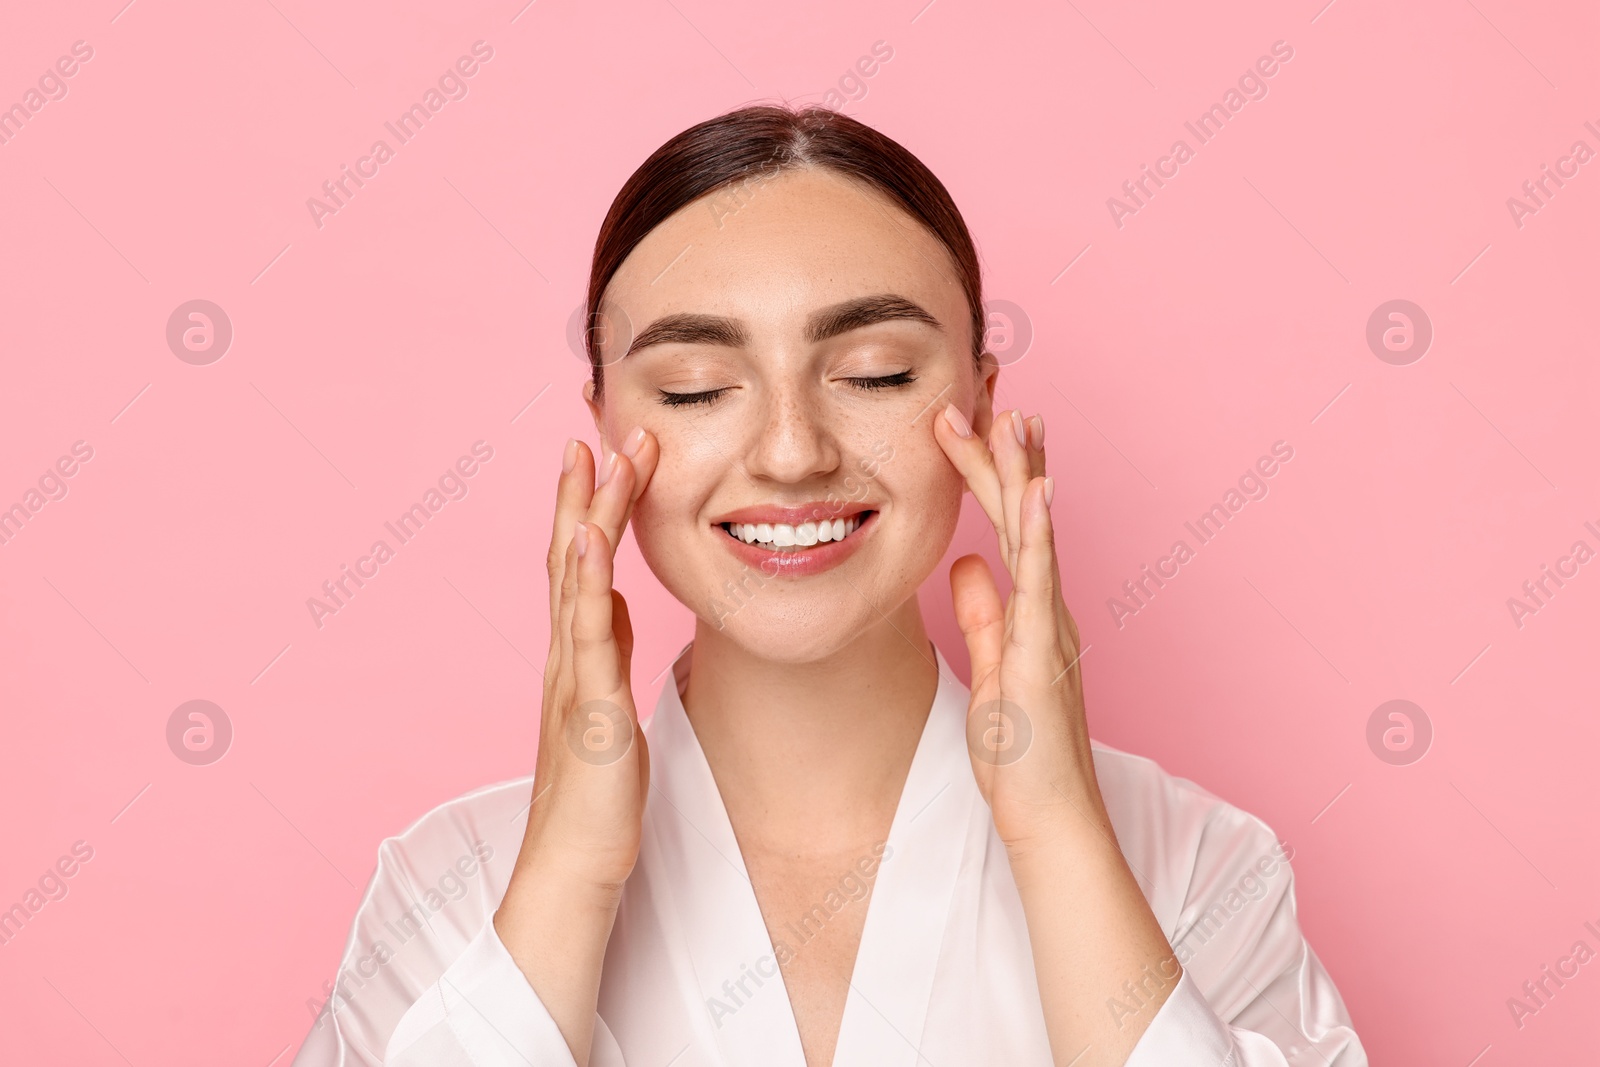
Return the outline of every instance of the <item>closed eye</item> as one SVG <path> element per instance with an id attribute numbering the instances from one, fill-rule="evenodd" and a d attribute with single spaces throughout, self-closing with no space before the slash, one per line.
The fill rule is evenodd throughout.
<path id="1" fill-rule="evenodd" d="M 732 387 L 725 387 L 706 391 L 677 393 L 658 389 L 660 402 L 666 406 L 711 405 Z M 874 390 L 904 386 L 916 381 L 918 377 L 908 370 L 889 375 L 872 377 L 853 377 L 842 379 L 863 390 Z"/>
<path id="2" fill-rule="evenodd" d="M 667 406 L 708 405 L 713 403 L 725 393 L 729 391 L 730 386 L 709 391 L 676 393 L 658 389 L 661 403 Z"/>
<path id="3" fill-rule="evenodd" d="M 918 379 L 908 370 L 889 375 L 876 377 L 855 377 L 844 379 L 860 389 L 871 390 L 889 388 L 907 385 Z"/>

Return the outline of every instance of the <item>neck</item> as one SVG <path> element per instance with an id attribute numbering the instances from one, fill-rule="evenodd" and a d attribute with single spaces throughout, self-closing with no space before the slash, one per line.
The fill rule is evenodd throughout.
<path id="1" fill-rule="evenodd" d="M 850 848 L 885 839 L 937 689 L 938 672 L 915 595 L 875 625 L 826 658 L 802 663 L 775 661 L 743 647 L 703 621 L 697 625 L 684 706 L 714 776 L 734 830 L 743 844 L 785 849 L 790 855 Z"/>

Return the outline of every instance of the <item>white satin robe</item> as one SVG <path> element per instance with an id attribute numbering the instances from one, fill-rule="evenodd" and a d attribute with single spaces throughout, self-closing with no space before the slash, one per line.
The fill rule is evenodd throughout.
<path id="1" fill-rule="evenodd" d="M 950 1067 L 1052 1064 L 1025 921 L 1008 860 L 970 766 L 964 729 L 969 693 L 935 648 L 941 679 L 868 897 L 825 899 L 818 923 L 835 907 L 868 908 L 834 1059 L 835 1067 Z M 1291 871 L 1275 836 L 1263 823 L 1149 761 L 1095 743 L 1095 768 L 1119 844 L 1185 970 L 1126 1063 L 1131 1067 L 1365 1067 L 1367 1059 L 1338 992 L 1298 927 Z M 523 834 L 533 781 L 525 777 L 445 802 L 380 848 L 378 869 L 357 912 L 335 987 L 293 1064 L 297 1067 L 390 1064 L 423 1067 L 572 1067 L 574 1059 L 553 1020 L 497 936 L 490 919 L 502 898 Z M 687 656 L 647 725 L 652 774 L 639 859 L 625 887 L 603 965 L 591 1062 L 596 1067 L 804 1067 L 801 1043 L 771 942 L 714 779 L 681 702 Z M 1142 1020 L 1143 995 L 1132 985 L 1108 992 L 1106 1011 Z M 1147 993 L 1164 981 L 1153 971 L 1144 978 Z"/>

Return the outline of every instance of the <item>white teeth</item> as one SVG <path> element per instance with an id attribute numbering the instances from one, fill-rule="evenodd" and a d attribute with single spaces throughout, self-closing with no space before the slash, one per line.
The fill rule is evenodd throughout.
<path id="1" fill-rule="evenodd" d="M 857 515 L 847 519 L 842 518 L 802 523 L 798 525 L 758 523 L 727 523 L 724 528 L 733 536 L 748 544 L 756 544 L 768 549 L 809 547 L 822 543 L 842 541 L 860 527 L 863 516 Z"/>

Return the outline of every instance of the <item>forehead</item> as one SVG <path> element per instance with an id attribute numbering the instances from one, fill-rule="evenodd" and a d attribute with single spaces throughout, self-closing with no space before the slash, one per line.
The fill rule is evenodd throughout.
<path id="1" fill-rule="evenodd" d="M 796 168 L 725 187 L 686 205 L 657 227 L 630 253 L 607 287 L 606 298 L 638 326 L 667 313 L 710 313 L 754 320 L 799 322 L 809 309 L 870 293 L 897 292 L 921 304 L 952 329 L 960 329 L 966 300 L 950 253 L 927 228 L 883 194 L 865 184 L 829 170 Z"/>

